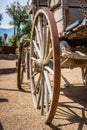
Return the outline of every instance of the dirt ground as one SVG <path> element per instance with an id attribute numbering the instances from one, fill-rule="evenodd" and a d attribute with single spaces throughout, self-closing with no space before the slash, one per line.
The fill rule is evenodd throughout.
<path id="1" fill-rule="evenodd" d="M 23 85 L 23 89 L 24 87 L 25 92 L 22 92 L 17 89 L 16 74 L 16 59 L 12 60 L 10 59 L 8 60 L 4 58 L 0 58 L 0 130 L 87 130 L 87 91 L 83 86 L 82 80 L 81 77 L 81 72 L 80 68 L 75 69 L 71 70 L 67 69 L 62 70 L 62 73 L 69 82 L 70 82 L 71 86 L 72 87 L 64 87 L 64 83 L 65 84 L 62 78 L 61 77 L 61 81 L 60 96 L 58 106 L 55 117 L 51 124 L 49 125 L 44 124 L 44 117 L 41 117 L 40 112 L 41 111 L 35 111 L 33 107 L 32 99 L 30 89 L 30 82 L 28 79 Z"/>

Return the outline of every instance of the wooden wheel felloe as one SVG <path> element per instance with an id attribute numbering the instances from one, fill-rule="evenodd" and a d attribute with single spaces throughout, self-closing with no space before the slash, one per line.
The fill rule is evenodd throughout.
<path id="1" fill-rule="evenodd" d="M 30 53 L 30 73 L 31 89 L 34 106 L 35 109 L 41 109 L 41 115 L 45 115 L 46 117 L 45 123 L 50 123 L 54 117 L 57 105 L 59 96 L 60 82 L 60 53 L 58 33 L 56 25 L 53 14 L 52 15 L 51 11 L 46 7 L 39 9 L 36 14 L 34 19 L 31 36 Z"/>
<path id="2" fill-rule="evenodd" d="M 24 49 L 24 45 L 22 44 L 24 44 L 23 40 L 20 44 L 19 51 L 19 53 L 17 65 L 17 85 L 18 89 L 22 89 L 22 86 L 24 75 L 26 65 L 25 58 L 26 53 Z"/>

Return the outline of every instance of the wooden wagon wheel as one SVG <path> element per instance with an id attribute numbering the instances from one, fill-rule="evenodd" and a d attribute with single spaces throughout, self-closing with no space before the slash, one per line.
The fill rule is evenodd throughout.
<path id="1" fill-rule="evenodd" d="M 82 77 L 83 83 L 85 88 L 87 88 L 87 68 L 82 68 Z"/>
<path id="2" fill-rule="evenodd" d="M 54 117 L 58 102 L 60 85 L 60 53 L 58 33 L 56 25 L 53 14 L 51 12 L 47 7 L 45 7 L 38 10 L 35 16 L 33 25 L 32 30 L 31 36 L 30 53 L 30 73 L 31 89 L 34 106 L 35 109 L 40 109 L 41 107 L 41 115 L 45 115 L 46 117 L 45 123 L 50 123 Z"/>
<path id="3" fill-rule="evenodd" d="M 30 79 L 28 78 L 29 77 L 29 73 L 28 72 L 29 71 L 29 63 L 27 61 L 29 61 L 28 57 L 29 58 L 29 52 L 27 52 L 27 50 L 24 49 L 24 41 L 22 40 L 20 44 L 20 47 L 19 47 L 19 56 L 18 56 L 18 63 L 17 63 L 17 87 L 18 87 L 18 89 L 22 89 L 23 78 L 24 79 L 24 72 L 26 72 L 27 74 L 27 78 Z M 27 61 L 25 61 L 26 55 L 27 54 Z M 27 63 L 26 63 L 27 62 Z M 28 69 L 27 68 L 28 68 Z"/>

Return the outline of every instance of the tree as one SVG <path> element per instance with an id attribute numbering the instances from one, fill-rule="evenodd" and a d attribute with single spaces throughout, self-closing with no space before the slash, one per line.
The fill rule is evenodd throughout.
<path id="1" fill-rule="evenodd" d="M 22 25 L 28 21 L 28 14 L 26 13 L 27 7 L 28 9 L 27 5 L 25 6 L 21 6 L 19 2 L 16 2 L 12 3 L 9 7 L 7 4 L 6 12 L 12 19 L 13 20 L 9 23 L 12 25 L 13 23 L 14 27 L 14 33 L 15 35 L 15 30 L 17 30 L 17 39 L 20 34 L 20 32 L 21 28 L 20 30 L 21 26 Z"/>
<path id="2" fill-rule="evenodd" d="M 22 33 L 23 35 L 27 34 L 28 36 L 28 38 L 30 38 L 30 34 L 32 25 L 31 20 L 30 20 L 25 24 L 24 25 L 22 28 Z"/>
<path id="3" fill-rule="evenodd" d="M 15 22 L 16 20 L 15 15 L 16 17 L 16 10 L 15 12 L 16 5 L 15 1 L 12 5 L 11 3 L 11 6 L 6 5 L 8 6 L 6 8 L 6 13 L 12 18 L 12 22 L 11 20 L 10 25 L 14 25 L 14 35 L 15 35 L 15 31 L 16 27 L 15 26 L 16 26 Z"/>

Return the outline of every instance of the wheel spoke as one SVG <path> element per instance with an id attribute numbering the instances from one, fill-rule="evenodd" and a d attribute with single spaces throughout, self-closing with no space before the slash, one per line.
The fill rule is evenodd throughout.
<path id="1" fill-rule="evenodd" d="M 38 20 L 40 32 L 40 40 L 41 38 L 40 49 L 41 55 L 43 55 L 42 50 L 43 52 L 43 29 L 42 25 L 43 27 L 42 22 L 42 17 L 38 17 Z"/>
<path id="2" fill-rule="evenodd" d="M 41 75 L 40 73 L 36 86 L 36 89 L 39 85 L 41 80 Z"/>
<path id="3" fill-rule="evenodd" d="M 41 97 L 41 88 L 40 86 L 39 90 L 37 102 L 37 109 L 39 109 Z"/>
<path id="4" fill-rule="evenodd" d="M 47 116 L 47 112 L 49 111 L 49 102 L 48 89 L 45 81 L 45 96 L 46 108 L 46 114 Z"/>
<path id="5" fill-rule="evenodd" d="M 34 72 L 31 76 L 31 78 L 35 77 L 38 73 L 39 72 Z"/>
<path id="6" fill-rule="evenodd" d="M 48 64 L 49 60 L 51 59 L 53 55 L 53 51 L 51 47 L 49 51 L 49 52 L 45 60 L 44 59 L 44 64 Z"/>
<path id="7" fill-rule="evenodd" d="M 39 57 L 40 58 L 41 58 L 41 54 L 36 42 L 35 41 L 34 39 L 33 42 L 33 43 L 37 53 Z"/>
<path id="8" fill-rule="evenodd" d="M 44 75 L 46 83 L 50 96 L 50 97 L 52 101 L 52 90 L 50 80 L 48 74 L 48 72 L 46 71 L 44 71 Z"/>
<path id="9" fill-rule="evenodd" d="M 38 28 L 35 26 L 36 33 L 37 39 L 37 43 L 39 44 L 39 48 L 41 51 L 41 40 Z"/>
<path id="10" fill-rule="evenodd" d="M 42 27 L 41 17 L 38 17 L 39 28 L 40 30 L 40 34 L 41 44 L 43 40 L 42 41 L 43 38 Z"/>
<path id="11" fill-rule="evenodd" d="M 44 77 L 42 75 L 42 79 L 41 88 L 41 115 L 43 115 L 44 111 Z"/>
<path id="12" fill-rule="evenodd" d="M 32 57 L 30 58 L 34 61 L 38 60 L 36 58 Z"/>
<path id="13" fill-rule="evenodd" d="M 46 41 L 47 29 L 46 31 L 47 27 L 47 23 L 45 15 L 43 18 L 43 46 L 42 50 L 43 60 L 45 57 L 44 58 L 45 54 Z"/>
<path id="14" fill-rule="evenodd" d="M 41 74 L 40 74 L 38 79 L 37 82 L 36 86 L 35 87 L 34 93 L 36 93 L 36 92 L 40 85 L 41 78 Z"/>
<path id="15" fill-rule="evenodd" d="M 54 75 L 54 73 L 52 69 L 48 66 L 43 67 L 50 73 L 53 75 Z"/>
<path id="16" fill-rule="evenodd" d="M 49 52 L 50 40 L 51 40 L 50 37 L 50 31 L 48 26 L 47 28 L 47 36 L 46 40 L 45 53 L 45 58 L 46 58 Z"/>

